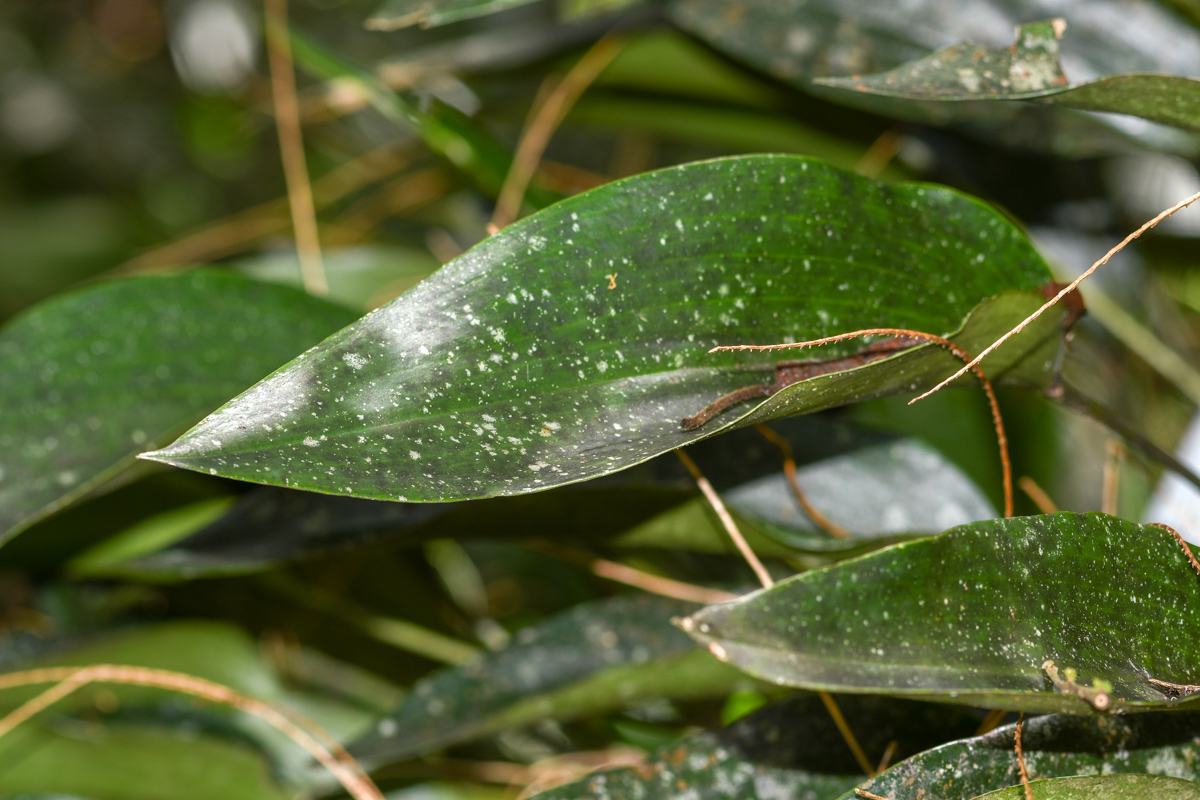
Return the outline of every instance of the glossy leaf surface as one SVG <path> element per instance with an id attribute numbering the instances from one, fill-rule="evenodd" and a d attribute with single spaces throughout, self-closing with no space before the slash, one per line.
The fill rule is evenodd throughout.
<path id="1" fill-rule="evenodd" d="M 1059 63 L 1059 37 L 1061 30 L 1053 21 L 1020 26 L 1013 47 L 992 49 L 965 44 L 956 45 L 890 71 L 863 77 L 820 79 L 818 84 L 857 92 L 916 100 L 953 101 L 990 100 L 1032 100 L 1086 110 L 1129 114 L 1193 131 L 1200 131 L 1200 80 L 1168 75 L 1142 74 L 1117 75 L 1070 85 Z"/>
<path id="2" fill-rule="evenodd" d="M 726 798 L 778 797 L 835 800 L 865 779 L 824 706 L 815 696 L 804 696 L 769 705 L 719 730 L 701 733 L 659 750 L 637 767 L 604 771 L 537 795 L 543 800 L 632 800 L 639 797 L 660 800 L 722 800 Z M 894 741 L 898 757 L 924 750 L 979 724 L 967 713 L 926 704 L 884 699 L 844 697 L 837 702 L 865 752 L 876 758 Z"/>
<path id="3" fill-rule="evenodd" d="M 1097 514 L 1058 514 L 974 523 L 936 537 L 902 544 L 832 567 L 805 573 L 731 603 L 708 607 L 681 624 L 723 659 L 760 678 L 803 688 L 904 695 L 1017 710 L 1091 712 L 1082 689 L 1106 692 L 1115 711 L 1183 706 L 1194 692 L 1155 685 L 1151 679 L 1182 687 L 1196 685 L 1196 643 L 1200 641 L 1200 581 L 1178 541 L 1167 531 Z M 1057 690 L 1042 665 L 1048 660 L 1079 675 L 1071 690 Z"/>
<path id="4" fill-rule="evenodd" d="M 518 632 L 509 647 L 462 666 L 443 670 L 419 682 L 395 714 L 379 723 L 374 731 L 350 746 L 352 753 L 373 763 L 398 760 L 436 751 L 449 745 L 541 719 L 568 717 L 611 710 L 650 696 L 696 697 L 726 692 L 739 678 L 739 674 L 694 647 L 693 643 L 670 625 L 670 618 L 695 606 L 651 596 L 619 597 L 577 607 Z"/>
<path id="5" fill-rule="evenodd" d="M 222 402 L 356 318 L 356 314 L 288 287 L 261 283 L 229 273 L 195 272 L 182 275 L 125 279 L 93 284 L 43 303 L 7 324 L 0 333 L 0 476 L 0 540 L 110 480 L 133 464 L 134 455 L 170 438 Z"/>
<path id="6" fill-rule="evenodd" d="M 1200 777 L 1200 714 L 1193 712 L 1158 712 L 1142 714 L 1101 717 L 1050 715 L 1025 720 L 1022 733 L 1023 752 L 1030 775 L 1033 779 L 1119 772 L 1156 774 L 1193 781 Z M 890 797 L 972 797 L 1021 783 L 1015 755 L 1015 724 L 1010 724 L 984 735 L 945 744 L 908 758 L 860 786 L 869 792 Z M 850 790 L 840 800 L 856 800 L 857 796 Z"/>
<path id="7" fill-rule="evenodd" d="M 440 501 L 533 491 L 611 473 L 715 433 L 733 419 L 745 424 L 917 388 L 942 377 L 957 361 L 940 348 L 920 347 L 866 366 L 793 384 L 754 409 L 739 407 L 699 431 L 682 433 L 679 422 L 730 390 L 771 380 L 775 354 L 708 354 L 715 344 L 791 342 L 880 324 L 950 334 L 983 299 L 1001 295 L 974 312 L 960 341 L 967 350 L 991 341 L 1040 303 L 1034 290 L 1050 279 L 1045 265 L 1024 237 L 994 210 L 954 191 L 922 185 L 883 185 L 798 157 L 751 156 L 704 162 L 637 176 L 568 199 L 493 236 L 402 297 L 349 327 L 224 407 L 169 447 L 149 456 L 155 460 L 250 481 L 381 499 Z M 1057 322 L 1049 319 L 1045 327 L 1025 331 L 988 368 L 1000 372 L 1056 338 Z M 1046 357 L 1028 358 L 1027 378 L 1045 377 Z"/>
<path id="8" fill-rule="evenodd" d="M 1193 782 L 1164 776 L 1127 774 L 1065 777 L 1031 782 L 1030 787 L 1034 797 L 1046 800 L 1196 800 L 1200 797 L 1200 786 Z M 1022 800 L 1027 797 L 1024 787 L 1017 786 L 995 791 L 980 797 L 989 800 Z"/>

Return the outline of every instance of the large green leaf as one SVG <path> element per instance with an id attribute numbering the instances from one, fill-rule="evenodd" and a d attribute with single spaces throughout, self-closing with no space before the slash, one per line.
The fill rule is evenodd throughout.
<path id="1" fill-rule="evenodd" d="M 401 760 L 441 749 L 449 745 L 548 718 L 562 719 L 613 710 L 654 697 L 704 697 L 728 691 L 741 676 L 698 649 L 669 624 L 671 618 L 695 606 L 651 596 L 613 598 L 577 607 L 519 631 L 506 649 L 483 656 L 471 663 L 443 670 L 419 682 L 399 709 L 349 749 L 369 763 Z"/>
<path id="2" fill-rule="evenodd" d="M 255 482 L 380 499 L 439 501 L 528 492 L 607 474 L 716 433 L 729 423 L 747 424 L 931 385 L 958 362 L 938 346 L 917 347 L 857 369 L 820 376 L 788 387 L 752 409 L 742 405 L 698 431 L 682 433 L 679 421 L 728 391 L 771 380 L 775 354 L 709 354 L 715 344 L 790 342 L 881 324 L 951 334 L 974 309 L 959 342 L 969 350 L 990 342 L 1041 302 L 1034 289 L 1050 280 L 1046 266 L 1024 237 L 995 210 L 951 190 L 923 185 L 882 185 L 800 157 L 753 156 L 698 163 L 642 175 L 568 199 L 493 236 L 400 298 L 343 331 L 222 408 L 171 446 L 146 458 Z M 1057 337 L 1057 321 L 1048 320 L 1000 351 L 988 368 L 1000 373 Z M 1049 359 L 1038 356 L 1024 364 L 1027 379 L 1044 380 Z M 833 352 L 855 352 L 853 343 Z"/>
<path id="3" fill-rule="evenodd" d="M 1168 531 L 1103 515 L 1064 513 L 977 523 L 957 528 L 937 537 L 900 544 L 840 565 L 805 573 L 731 603 L 708 607 L 681 624 L 721 658 L 760 678 L 804 688 L 901 695 L 1028 711 L 1092 711 L 1083 696 L 1094 690 L 1106 692 L 1113 710 L 1139 710 L 1186 705 L 1195 693 L 1185 689 L 1174 691 L 1152 680 L 1184 687 L 1200 683 L 1196 668 L 1200 626 L 1200 581 L 1178 541 Z M 1056 689 L 1043 665 L 1048 660 L 1079 675 L 1070 690 Z"/>
<path id="4" fill-rule="evenodd" d="M 172 438 L 204 414 L 299 353 L 355 319 L 356 314 L 287 287 L 260 283 L 231 273 L 200 271 L 182 275 L 134 278 L 94 284 L 47 301 L 8 323 L 0 333 L 0 541 L 113 479 L 133 465 L 136 453 Z"/>
<path id="5" fill-rule="evenodd" d="M 639 766 L 601 772 L 537 795 L 542 800 L 591 800 L 645 798 L 660 800 L 724 800 L 728 798 L 804 798 L 808 800 L 835 800 L 865 779 L 823 704 L 811 694 L 770 705 L 722 729 L 698 734 L 658 750 Z M 892 742 L 897 743 L 896 757 L 919 752 L 976 727 L 979 721 L 967 713 L 938 706 L 889 699 L 844 697 L 837 702 L 868 757 L 878 758 Z"/>
<path id="6" fill-rule="evenodd" d="M 1129 114 L 1200 133 L 1200 80 L 1176 76 L 1149 74 L 1128 74 L 1107 77 L 1070 85 L 1059 63 L 1059 38 L 1062 32 L 1061 21 L 1032 23 L 1020 27 L 1012 47 L 992 49 L 966 44 L 956 45 L 890 71 L 861 77 L 818 79 L 821 85 L 862 93 L 917 100 L 950 101 L 994 100 L 1030 100 L 1086 110 Z"/>
<path id="7" fill-rule="evenodd" d="M 1043 778 L 1123 772 L 1156 774 L 1193 781 L 1200 779 L 1200 714 L 1193 712 L 1161 712 L 1105 717 L 1049 715 L 1025 721 L 1021 740 L 1030 777 Z M 885 797 L 967 798 L 1021 783 L 1015 755 L 1015 724 L 1011 724 L 981 736 L 948 743 L 906 759 L 859 787 Z M 856 800 L 857 796 L 850 790 L 840 800 Z"/>
<path id="8" fill-rule="evenodd" d="M 1151 800 L 1200 800 L 1200 786 L 1193 782 L 1162 776 L 1127 774 L 1098 776 L 1075 776 L 1030 782 L 1030 788 L 1034 797 L 1044 800 Z M 980 797 L 989 800 L 1023 800 L 1028 796 L 1024 787 L 1018 786 L 991 792 Z"/>

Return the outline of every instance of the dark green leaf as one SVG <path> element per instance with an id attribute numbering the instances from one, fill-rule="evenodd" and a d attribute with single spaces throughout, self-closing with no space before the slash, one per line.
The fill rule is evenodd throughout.
<path id="1" fill-rule="evenodd" d="M 725 800 L 729 798 L 804 798 L 808 800 L 834 800 L 865 779 L 823 704 L 814 696 L 805 696 L 770 705 L 720 730 L 702 733 L 661 749 L 638 767 L 605 771 L 536 795 L 543 800 L 631 800 L 638 797 L 659 800 Z M 968 714 L 933 705 L 893 700 L 847 697 L 838 699 L 839 706 L 868 757 L 879 758 L 892 741 L 898 743 L 898 757 L 921 751 L 975 728 L 979 722 Z"/>
<path id="2" fill-rule="evenodd" d="M 1200 786 L 1193 782 L 1161 776 L 1125 774 L 1098 776 L 1075 776 L 1030 782 L 1030 788 L 1035 797 L 1045 800 L 1196 800 L 1200 797 Z M 990 800 L 1023 800 L 1027 795 L 1024 787 L 1017 786 L 995 791 L 980 797 Z"/>
<path id="3" fill-rule="evenodd" d="M 724 693 L 740 676 L 701 651 L 671 626 L 669 619 L 695 606 L 651 596 L 614 598 L 580 606 L 520 631 L 507 648 L 460 667 L 449 668 L 419 682 L 395 714 L 379 723 L 374 731 L 350 746 L 352 753 L 373 763 L 394 761 L 436 751 L 449 745 L 546 718 L 560 719 L 613 710 L 652 697 L 696 697 Z"/>
<path id="4" fill-rule="evenodd" d="M 135 454 L 174 437 L 200 416 L 357 317 L 353 313 L 285 286 L 263 284 L 229 273 L 195 272 L 182 275 L 125 279 L 95 284 L 50 300 L 8 323 L 0 333 L 0 409 L 0 541 L 117 477 L 133 465 Z"/>
<path id="5" fill-rule="evenodd" d="M 44 793 L 54 795 L 54 800 L 63 800 L 63 795 L 109 800 L 212 800 L 285 800 L 295 795 L 273 782 L 267 761 L 252 748 L 180 728 L 172 732 L 144 725 L 117 724 L 100 727 L 93 723 L 35 720 L 26 722 L 0 740 L 0 794 L 6 797 Z"/>
<path id="6" fill-rule="evenodd" d="M 608 474 L 718 432 L 733 422 L 742 425 L 931 385 L 959 363 L 950 353 L 926 345 L 862 367 L 793 384 L 752 409 L 742 405 L 697 432 L 682 433 L 679 421 L 728 391 L 771 380 L 776 354 L 708 354 L 712 345 L 793 341 L 882 324 L 951 334 L 974 308 L 959 341 L 968 351 L 990 342 L 1042 302 L 1034 289 L 1050 280 L 1046 266 L 1024 237 L 992 208 L 945 188 L 879 184 L 799 157 L 754 156 L 705 162 L 641 175 L 568 199 L 491 237 L 393 303 L 375 312 L 236 399 L 171 446 L 147 458 L 255 482 L 380 499 L 439 501 L 528 492 Z M 999 351 L 988 368 L 999 375 L 1039 348 L 1055 348 L 1059 325 L 1051 318 Z M 1045 352 L 1020 366 L 1029 381 L 1046 380 Z"/>
<path id="7" fill-rule="evenodd" d="M 1200 581 L 1178 541 L 1167 531 L 1097 514 L 1059 514 L 974 523 L 936 537 L 902 544 L 829 568 L 808 572 L 731 603 L 706 608 L 681 624 L 723 659 L 762 679 L 805 688 L 902 695 L 1018 710 L 1087 712 L 1093 708 L 1082 696 L 1103 690 L 1115 711 L 1184 705 L 1195 691 L 1154 685 L 1153 680 L 1185 687 L 1198 683 L 1196 646 L 1200 639 Z M 1079 674 L 1073 687 L 1057 689 L 1042 665 L 1048 660 Z"/>
<path id="8" fill-rule="evenodd" d="M 1101 717 L 1050 715 L 1026 720 L 1022 734 L 1023 750 L 1030 776 L 1035 779 L 1123 772 L 1162 775 L 1194 781 L 1200 777 L 1200 712 L 1161 712 L 1132 715 Z M 1014 723 L 982 736 L 948 743 L 904 760 L 859 787 L 885 797 L 967 798 L 1021 783 L 1014 748 Z M 859 800 L 850 790 L 840 800 Z"/>
<path id="9" fill-rule="evenodd" d="M 1021 26 L 1012 47 L 992 49 L 961 43 L 896 69 L 864 77 L 818 79 L 818 84 L 856 92 L 917 100 L 952 101 L 991 100 L 1032 100 L 1086 110 L 1130 114 L 1195 132 L 1200 131 L 1200 80 L 1167 75 L 1133 74 L 1112 76 L 1070 85 L 1059 63 L 1059 29 L 1054 22 L 1041 22 Z"/>
<path id="10" fill-rule="evenodd" d="M 1079 157 L 1128 150 L 1128 135 L 1158 145 L 1194 151 L 1194 143 L 1164 141 L 1162 135 L 1118 127 L 1062 109 L 980 102 L 955 105 L 886 98 L 857 92 L 828 92 L 811 84 L 814 77 L 864 75 L 891 69 L 925 56 L 948 41 L 976 39 L 998 43 L 1010 41 L 1014 22 L 1048 17 L 1047 5 L 1029 0 L 984 0 L 974 3 L 881 4 L 859 0 L 746 0 L 733 11 L 724 0 L 673 0 L 667 10 L 677 24 L 738 59 L 826 98 L 886 115 L 938 125 L 958 124 L 985 140 Z M 1135 72 L 1190 74 L 1200 55 L 1200 34 L 1171 11 L 1150 0 L 1095 0 L 1071 7 L 1068 21 L 1076 32 L 1064 45 L 1064 52 L 1082 73 L 1104 76 Z"/>

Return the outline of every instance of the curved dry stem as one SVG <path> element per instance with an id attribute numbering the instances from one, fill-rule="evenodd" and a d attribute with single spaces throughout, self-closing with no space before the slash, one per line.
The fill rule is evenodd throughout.
<path id="1" fill-rule="evenodd" d="M 1149 523 L 1150 525 L 1161 528 L 1169 532 L 1176 539 L 1195 571 L 1200 575 L 1200 563 L 1190 549 L 1186 541 L 1174 528 L 1162 523 Z"/>
<path id="2" fill-rule="evenodd" d="M 0 719 L 0 737 L 41 711 L 89 683 L 110 683 L 160 688 L 179 692 L 238 709 L 254 716 L 274 727 L 302 748 L 334 775 L 354 800 L 383 800 L 383 795 L 349 753 L 329 734 L 313 721 L 293 711 L 281 709 L 241 694 L 230 688 L 198 677 L 159 669 L 119 665 L 99 664 L 83 667 L 64 667 L 39 669 L 0 675 L 0 689 L 49 682 L 56 684 Z"/>
<path id="3" fill-rule="evenodd" d="M 769 573 L 748 544 L 714 488 L 693 460 L 682 449 L 675 449 L 675 453 L 690 473 L 712 507 L 741 554 L 750 566 L 764 587 L 769 588 L 773 586 L 774 582 Z"/>
<path id="4" fill-rule="evenodd" d="M 757 432 L 778 448 L 782 453 L 784 460 L 784 472 L 794 497 L 815 524 L 834 537 L 845 539 L 850 538 L 850 532 L 830 520 L 818 509 L 813 505 L 799 485 L 796 466 L 790 443 L 783 437 L 765 425 L 759 424 L 754 426 Z"/>
<path id="5" fill-rule="evenodd" d="M 1170 216 L 1200 199 L 1200 191 L 1154 217 L 1124 239 L 1110 250 L 1090 267 L 1024 320 L 986 348 L 955 373 L 934 387 L 910 401 L 910 404 L 925 398 L 941 389 L 978 365 L 981 360 L 1056 304 L 1065 296 L 1076 289 L 1082 281 L 1089 277 L 1101 266 L 1109 261 L 1111 257 L 1122 250 L 1132 241 Z"/>
<path id="6" fill-rule="evenodd" d="M 761 351 L 811 347 L 865 336 L 880 335 L 907 336 L 922 339 L 939 345 L 968 364 L 956 375 L 961 375 L 968 369 L 972 370 L 980 382 L 987 396 L 991 410 L 999 447 L 1002 470 L 1005 510 L 1004 517 L 1012 517 L 1014 513 L 1012 474 L 1007 439 L 998 403 L 992 385 L 976 359 L 972 360 L 969 354 L 955 343 L 936 335 L 914 330 L 890 328 L 873 328 L 844 333 L 800 343 L 768 345 L 731 345 L 714 347 L 709 352 L 737 350 L 748 350 Z"/>

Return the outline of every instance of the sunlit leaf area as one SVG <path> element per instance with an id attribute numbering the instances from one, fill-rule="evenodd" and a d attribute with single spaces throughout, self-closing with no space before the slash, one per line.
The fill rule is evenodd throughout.
<path id="1" fill-rule="evenodd" d="M 0 3 L 0 798 L 111 800 L 1194 800 L 1200 796 L 1200 1 L 1193 0 L 260 0 L 10 0 Z"/>

